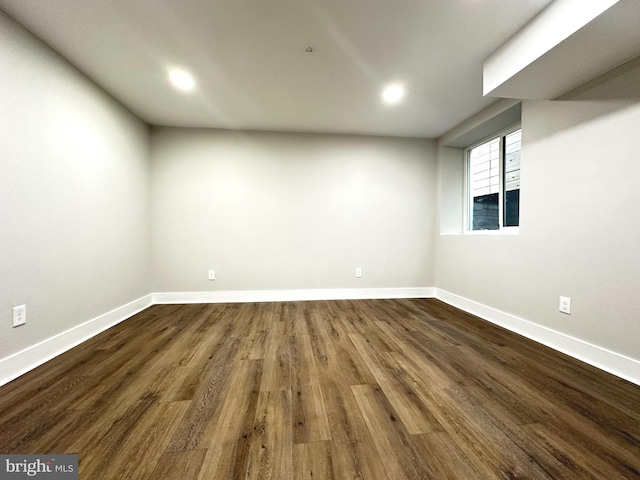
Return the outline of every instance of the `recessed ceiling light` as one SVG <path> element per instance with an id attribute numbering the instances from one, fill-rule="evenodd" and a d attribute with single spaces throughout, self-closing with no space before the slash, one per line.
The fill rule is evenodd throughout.
<path id="1" fill-rule="evenodd" d="M 382 98 L 385 103 L 390 104 L 394 104 L 399 102 L 403 97 L 405 93 L 404 87 L 398 83 L 392 83 L 385 87 L 382 93 Z"/>
<path id="2" fill-rule="evenodd" d="M 169 77 L 172 84 L 177 88 L 184 91 L 188 91 L 192 90 L 195 86 L 195 81 L 192 75 L 187 72 L 183 70 L 177 69 L 172 69 L 169 73 Z"/>

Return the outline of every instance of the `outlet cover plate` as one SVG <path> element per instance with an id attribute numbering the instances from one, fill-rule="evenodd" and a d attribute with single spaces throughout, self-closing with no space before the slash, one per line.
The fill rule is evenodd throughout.
<path id="1" fill-rule="evenodd" d="M 566 314 L 570 315 L 571 313 L 571 298 L 569 297 L 560 296 L 559 303 L 559 311 Z"/>
<path id="2" fill-rule="evenodd" d="M 26 305 L 22 305 L 13 307 L 12 308 L 13 327 L 23 326 L 26 322 Z"/>

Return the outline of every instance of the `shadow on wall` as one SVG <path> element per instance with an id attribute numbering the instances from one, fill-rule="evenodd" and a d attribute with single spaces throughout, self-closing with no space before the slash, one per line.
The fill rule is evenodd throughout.
<path id="1" fill-rule="evenodd" d="M 556 100 L 563 100 L 640 100 L 640 56 L 633 59 L 571 91 Z"/>
<path id="2" fill-rule="evenodd" d="M 534 128 L 527 124 L 527 113 L 523 113 L 523 144 L 529 146 L 538 141 L 547 139 L 571 130 L 576 127 L 597 121 L 606 117 L 617 114 L 623 111 L 640 105 L 640 98 L 631 100 L 595 100 L 557 101 L 528 101 L 529 105 L 539 103 L 548 105 L 546 117 L 547 121 L 543 126 L 539 125 Z"/>
<path id="3" fill-rule="evenodd" d="M 551 101 L 540 101 L 557 107 L 552 107 L 557 114 L 548 114 L 548 122 L 544 128 L 529 129 L 526 125 L 523 130 L 527 143 L 530 144 L 538 140 L 556 135 L 580 125 L 596 121 L 602 118 L 636 106 L 640 103 L 640 56 L 596 78 L 560 97 Z M 523 125 L 525 122 L 526 115 L 523 115 Z"/>

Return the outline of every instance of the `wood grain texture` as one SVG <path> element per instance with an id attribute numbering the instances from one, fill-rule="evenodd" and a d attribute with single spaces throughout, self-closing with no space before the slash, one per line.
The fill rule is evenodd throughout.
<path id="1" fill-rule="evenodd" d="M 640 388 L 435 300 L 374 300 L 154 306 L 0 388 L 0 453 L 79 453 L 81 479 L 262 479 L 283 480 L 318 479 L 403 480 L 452 479 L 640 479 Z"/>

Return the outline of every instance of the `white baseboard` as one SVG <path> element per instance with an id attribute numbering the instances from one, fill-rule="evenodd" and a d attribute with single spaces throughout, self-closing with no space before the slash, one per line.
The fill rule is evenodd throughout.
<path id="1" fill-rule="evenodd" d="M 474 301 L 440 289 L 436 289 L 435 297 L 448 304 L 542 344 L 640 386 L 640 361 L 633 359 L 612 351 L 531 322 Z"/>
<path id="2" fill-rule="evenodd" d="M 453 306 L 608 372 L 640 386 L 640 361 L 625 356 L 482 304 L 446 291 L 432 287 L 412 288 L 327 289 L 246 291 L 192 292 L 169 292 L 149 294 L 0 360 L 0 386 L 5 384 L 109 328 L 127 319 L 154 304 L 267 302 L 325 300 L 417 298 L 437 298 Z"/>
<path id="3" fill-rule="evenodd" d="M 342 300 L 353 299 L 383 299 L 406 298 L 434 298 L 436 289 L 432 287 L 421 287 L 419 288 L 373 288 L 351 289 L 322 289 L 286 290 L 233 291 L 181 292 L 174 292 L 152 293 L 153 304 L 213 303 L 275 302 L 282 301 Z"/>
<path id="4" fill-rule="evenodd" d="M 100 333 L 105 330 L 129 318 L 139 312 L 149 307 L 152 303 L 152 296 L 149 294 L 69 329 L 0 360 L 0 386 L 5 384 Z"/>
<path id="5" fill-rule="evenodd" d="M 292 290 L 197 292 L 157 293 L 147 295 L 51 337 L 0 360 L 0 386 L 5 384 L 52 359 L 109 328 L 127 319 L 154 304 L 203 303 L 271 302 L 282 301 L 361 299 L 400 298 L 433 298 L 435 294 L 435 287 L 423 288 L 388 288 L 366 289 Z"/>

